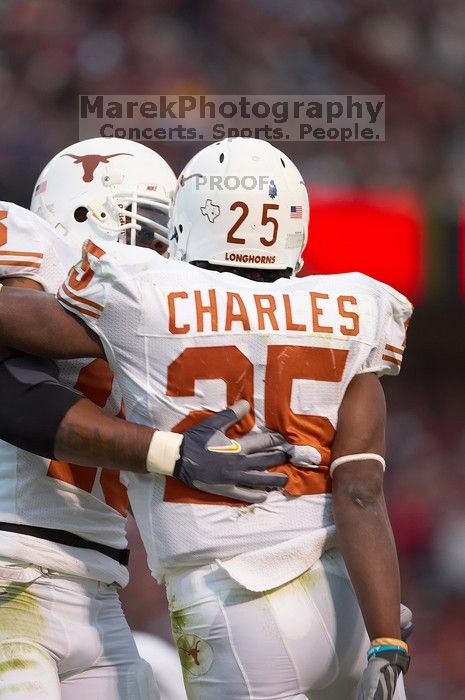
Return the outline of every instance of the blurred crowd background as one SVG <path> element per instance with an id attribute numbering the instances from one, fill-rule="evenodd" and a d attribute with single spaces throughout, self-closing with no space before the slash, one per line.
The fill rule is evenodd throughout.
<path id="1" fill-rule="evenodd" d="M 459 0 L 233 0 L 0 0 L 0 197 L 28 206 L 36 175 L 55 152 L 78 139 L 78 94 L 387 94 L 386 143 L 315 143 L 287 144 L 285 149 L 301 168 L 310 185 L 395 188 L 418 195 L 426 213 L 428 257 L 426 284 L 411 328 L 409 347 L 400 379 L 385 381 L 389 410 L 387 493 L 401 561 L 404 601 L 415 610 L 416 630 L 412 640 L 413 662 L 407 680 L 410 700 L 464 700 L 465 694 L 465 418 L 464 395 L 465 341 L 463 308 L 458 289 L 458 214 L 465 197 L 465 3 Z M 132 583 L 123 595 L 129 620 L 134 627 L 170 638 L 163 592 L 144 572 L 144 558 L 133 532 L 135 554 L 132 560 Z M 157 143 L 158 149 L 178 171 L 195 150 L 195 143 Z M 384 254 L 374 235 L 373 255 Z"/>

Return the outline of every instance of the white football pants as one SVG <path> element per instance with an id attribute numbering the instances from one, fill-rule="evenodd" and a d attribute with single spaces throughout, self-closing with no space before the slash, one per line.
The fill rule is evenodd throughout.
<path id="1" fill-rule="evenodd" d="M 331 550 L 311 569 L 296 579 L 276 589 L 262 593 L 251 592 L 233 581 L 225 571 L 215 564 L 196 569 L 184 569 L 170 574 L 166 581 L 174 637 L 178 647 L 189 700 L 306 700 L 354 700 L 357 683 L 366 665 L 369 641 L 358 604 L 341 555 L 337 550 Z M 405 700 L 403 680 L 400 676 L 394 700 Z"/>
<path id="2" fill-rule="evenodd" d="M 2 561 L 0 566 L 0 700 L 83 700 L 87 699 L 108 700 L 157 700 L 159 696 L 150 666 L 139 657 L 133 638 L 122 612 L 116 586 L 95 581 L 50 573 L 35 567 Z"/>

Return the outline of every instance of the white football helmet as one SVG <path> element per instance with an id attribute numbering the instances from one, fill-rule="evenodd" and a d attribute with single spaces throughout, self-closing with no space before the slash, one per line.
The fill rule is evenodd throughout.
<path id="1" fill-rule="evenodd" d="M 294 275 L 302 266 L 301 255 L 307 241 L 309 217 L 309 199 L 302 176 L 292 161 L 269 142 L 251 138 L 230 138 L 205 147 L 189 161 L 179 178 L 170 217 L 170 258 L 189 261 L 204 261 L 216 265 L 277 270 L 290 268 Z"/>
<path id="2" fill-rule="evenodd" d="M 54 227 L 56 232 L 67 240 L 69 244 L 80 248 L 87 238 L 118 241 L 133 244 L 138 243 L 149 245 L 154 239 L 167 242 L 170 199 L 176 185 L 176 178 L 168 163 L 156 152 L 139 143 L 120 138 L 94 138 L 70 145 L 52 158 L 40 175 L 35 186 L 30 208 Z"/>

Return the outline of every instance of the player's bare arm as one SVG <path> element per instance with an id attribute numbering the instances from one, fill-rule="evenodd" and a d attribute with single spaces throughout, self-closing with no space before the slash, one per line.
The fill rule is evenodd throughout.
<path id="1" fill-rule="evenodd" d="M 400 589 L 397 556 L 385 507 L 383 491 L 383 469 L 381 463 L 373 460 L 359 461 L 355 459 L 336 467 L 333 473 L 333 507 L 344 557 L 359 598 L 367 629 L 371 639 L 382 636 L 400 637 L 399 619 Z M 370 373 L 356 376 L 349 385 L 339 411 L 337 431 L 332 452 L 332 463 L 342 456 L 372 453 L 383 457 L 385 450 L 384 438 L 386 409 L 383 390 L 376 375 Z"/>
<path id="2" fill-rule="evenodd" d="M 11 277 L 1 279 L 0 282 L 5 286 L 20 288 L 25 288 L 34 289 L 37 291 L 43 291 L 43 287 L 35 280 L 23 277 Z"/>
<path id="3" fill-rule="evenodd" d="M 43 357 L 66 359 L 82 357 L 106 358 L 99 339 L 89 328 L 76 317 L 64 310 L 53 295 L 44 294 L 36 290 L 20 288 L 11 288 L 4 285 L 0 288 L 0 352 L 10 348 Z"/>
<path id="4" fill-rule="evenodd" d="M 22 288 L 29 288 L 34 289 L 38 291 L 43 291 L 42 286 L 36 281 L 31 279 L 20 277 L 12 277 L 10 278 L 6 278 L 0 279 L 0 284 L 6 287 L 6 286 Z M 12 351 L 5 348 L 0 348 L 0 361 L 5 358 L 10 356 L 14 353 Z"/>
<path id="5" fill-rule="evenodd" d="M 400 580 L 396 549 L 383 494 L 383 463 L 375 457 L 383 458 L 385 450 L 385 421 L 386 411 L 384 395 L 379 379 L 374 373 L 356 375 L 349 385 L 339 411 L 337 431 L 332 451 L 333 477 L 333 509 L 341 549 L 360 604 L 366 627 L 374 648 L 386 646 L 386 651 L 397 654 L 394 660 L 404 662 L 401 652 L 405 652 L 405 667 L 408 667 L 407 647 L 401 641 L 399 614 L 400 598 Z M 382 661 L 385 656 L 383 648 L 380 653 Z M 395 665 L 398 674 L 401 667 Z M 384 661 L 386 667 L 390 661 Z"/>

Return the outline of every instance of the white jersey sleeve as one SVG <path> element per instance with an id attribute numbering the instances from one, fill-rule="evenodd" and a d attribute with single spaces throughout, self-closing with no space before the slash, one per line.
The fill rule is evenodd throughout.
<path id="1" fill-rule="evenodd" d="M 372 315 L 374 326 L 374 332 L 371 349 L 359 373 L 375 372 L 379 377 L 385 374 L 392 375 L 397 375 L 400 371 L 406 343 L 406 333 L 413 309 L 412 305 L 407 298 L 388 285 L 377 281 L 364 275 L 359 275 L 364 279 L 373 302 Z"/>
<path id="2" fill-rule="evenodd" d="M 133 283 L 139 272 L 144 270 L 147 257 L 147 250 L 127 246 L 117 243 L 107 243 L 104 248 L 89 239 L 84 243 L 81 261 L 70 270 L 67 278 L 57 293 L 57 297 L 61 304 L 80 318 L 100 336 L 108 359 L 115 361 L 112 345 L 100 323 L 111 291 L 117 288 L 124 291 L 125 303 L 133 310 L 139 303 L 137 292 L 137 285 Z M 124 313 L 122 309 L 120 317 L 124 319 Z"/>
<path id="3" fill-rule="evenodd" d="M 57 237 L 50 225 L 32 212 L 9 202 L 0 202 L 0 279 L 15 277 L 27 278 L 33 280 L 42 286 L 45 291 L 54 293 L 70 267 L 75 261 L 75 256 L 67 245 Z"/>

